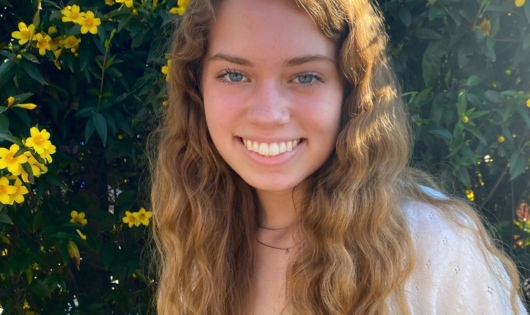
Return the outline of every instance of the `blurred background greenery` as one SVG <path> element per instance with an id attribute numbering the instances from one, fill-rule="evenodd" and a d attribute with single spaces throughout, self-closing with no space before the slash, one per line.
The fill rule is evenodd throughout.
<path id="1" fill-rule="evenodd" d="M 150 255 L 146 242 L 151 214 L 148 203 L 145 144 L 154 117 L 167 107 L 165 86 L 170 58 L 167 52 L 171 32 L 186 8 L 188 1 L 126 0 L 0 0 L 0 193 L 0 304 L 4 314 L 144 314 L 149 310 L 154 280 L 146 273 Z M 491 233 L 516 261 L 524 281 L 529 277 L 530 213 L 530 174 L 527 170 L 530 154 L 530 0 L 379 0 L 391 41 L 391 54 L 403 86 L 403 95 L 410 110 L 415 132 L 414 165 L 435 174 L 445 190 L 472 201 L 483 215 Z"/>

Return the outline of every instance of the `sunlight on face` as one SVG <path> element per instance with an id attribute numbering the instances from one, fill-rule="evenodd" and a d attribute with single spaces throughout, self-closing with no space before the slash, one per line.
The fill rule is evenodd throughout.
<path id="1" fill-rule="evenodd" d="M 217 19 L 209 38 L 209 45 L 202 74 L 203 95 L 207 125 L 214 144 L 220 154 L 233 170 L 258 191 L 289 191 L 318 169 L 330 155 L 334 147 L 338 131 L 343 96 L 342 81 L 337 71 L 336 56 L 336 44 L 324 35 L 305 12 L 298 9 L 292 4 L 279 0 L 235 0 L 224 2 L 217 14 Z"/>

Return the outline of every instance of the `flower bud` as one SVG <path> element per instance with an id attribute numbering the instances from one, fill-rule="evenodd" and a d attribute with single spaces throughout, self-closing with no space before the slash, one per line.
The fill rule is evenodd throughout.
<path id="1" fill-rule="evenodd" d="M 462 122 L 467 123 L 469 120 L 470 119 L 466 116 L 463 116 L 462 118 Z"/>
<path id="2" fill-rule="evenodd" d="M 498 142 L 502 143 L 502 142 L 506 141 L 505 140 L 504 136 L 500 135 L 497 137 Z"/>
<path id="3" fill-rule="evenodd" d="M 15 102 L 15 98 L 13 96 L 9 96 L 7 100 L 8 106 L 9 107 L 11 107 Z"/>
<path id="4" fill-rule="evenodd" d="M 76 244 L 73 240 L 70 239 L 68 242 L 67 246 L 69 255 L 72 260 L 74 260 L 74 262 L 76 266 L 77 269 L 80 270 L 80 255 L 79 250 Z"/>
<path id="5" fill-rule="evenodd" d="M 21 58 L 22 60 L 22 56 L 19 54 L 18 53 L 16 57 L 18 57 L 16 58 L 20 60 Z"/>

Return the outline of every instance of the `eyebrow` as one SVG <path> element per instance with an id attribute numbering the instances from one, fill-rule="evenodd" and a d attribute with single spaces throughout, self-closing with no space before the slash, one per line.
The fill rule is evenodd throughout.
<path id="1" fill-rule="evenodd" d="M 284 62 L 284 66 L 295 66 L 314 61 L 328 61 L 334 63 L 336 62 L 334 60 L 326 56 L 319 54 L 309 55 L 297 57 L 288 60 Z M 215 60 L 223 60 L 240 65 L 252 67 L 254 65 L 248 60 L 240 57 L 219 53 L 208 58 L 207 62 Z"/>

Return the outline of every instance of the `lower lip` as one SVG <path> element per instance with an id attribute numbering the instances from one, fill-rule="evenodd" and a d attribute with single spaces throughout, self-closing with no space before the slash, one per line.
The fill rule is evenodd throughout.
<path id="1" fill-rule="evenodd" d="M 247 156 L 253 161 L 258 164 L 266 166 L 279 166 L 285 164 L 294 159 L 297 154 L 306 143 L 306 139 L 302 139 L 300 143 L 296 147 L 291 150 L 293 151 L 287 151 L 283 153 L 273 156 L 264 156 L 257 153 L 253 151 L 248 150 L 240 137 L 235 137 L 236 141 L 240 146 Z"/>

